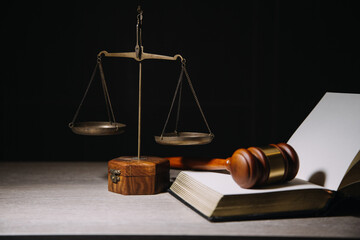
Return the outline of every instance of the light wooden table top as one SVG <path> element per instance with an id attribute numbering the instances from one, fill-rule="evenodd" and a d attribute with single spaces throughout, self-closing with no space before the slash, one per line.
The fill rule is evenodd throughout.
<path id="1" fill-rule="evenodd" d="M 211 238 L 218 236 L 233 238 L 266 237 L 273 238 L 280 237 L 293 238 L 297 237 L 326 238 L 360 238 L 360 217 L 347 216 L 266 220 L 238 221 L 233 222 L 213 223 L 208 221 L 167 193 L 143 196 L 126 196 L 108 192 L 107 187 L 107 162 L 46 162 L 42 163 L 30 162 L 25 163 L 3 162 L 0 166 L 0 237 L 12 236 L 21 238 L 23 236 L 54 236 L 58 239 L 62 237 L 69 239 L 87 235 L 86 239 L 115 238 L 148 239 L 161 237 L 163 239 L 169 237 L 180 239 L 187 238 L 193 239 L 198 237 Z M 173 170 L 172 175 L 177 173 Z"/>

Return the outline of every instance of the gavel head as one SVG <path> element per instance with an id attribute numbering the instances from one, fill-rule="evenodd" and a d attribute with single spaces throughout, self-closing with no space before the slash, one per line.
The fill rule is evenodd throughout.
<path id="1" fill-rule="evenodd" d="M 299 168 L 299 161 L 298 156 L 294 149 L 289 145 L 285 143 L 280 143 L 278 144 L 271 144 L 265 147 L 251 147 L 247 149 L 239 149 L 235 151 L 231 157 L 227 159 L 226 166 L 227 169 L 231 174 L 235 182 L 243 188 L 247 188 L 288 181 L 295 177 Z"/>

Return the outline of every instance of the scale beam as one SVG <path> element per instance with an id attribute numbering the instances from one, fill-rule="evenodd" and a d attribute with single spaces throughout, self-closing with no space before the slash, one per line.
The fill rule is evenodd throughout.
<path id="1" fill-rule="evenodd" d="M 168 56 L 156 54 L 147 53 L 143 52 L 140 55 L 139 53 L 140 57 L 137 56 L 136 52 L 128 52 L 114 53 L 110 53 L 106 51 L 102 51 L 98 53 L 98 57 L 103 57 L 101 56 L 110 57 L 130 58 L 134 59 L 139 62 L 146 59 L 151 59 L 166 60 L 170 60 L 174 61 L 178 59 L 178 58 L 182 61 L 185 59 L 179 54 L 174 55 L 176 56 Z"/>

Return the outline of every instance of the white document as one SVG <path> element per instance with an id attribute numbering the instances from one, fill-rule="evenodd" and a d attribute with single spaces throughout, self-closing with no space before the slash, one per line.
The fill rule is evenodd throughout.
<path id="1" fill-rule="evenodd" d="M 300 164 L 300 168 L 297 177 L 308 181 L 316 175 L 324 177 L 324 187 L 333 190 L 337 190 L 344 176 L 355 157 L 360 152 L 360 94 L 334 93 L 326 93 L 309 115 L 291 137 L 288 142 L 298 153 Z"/>

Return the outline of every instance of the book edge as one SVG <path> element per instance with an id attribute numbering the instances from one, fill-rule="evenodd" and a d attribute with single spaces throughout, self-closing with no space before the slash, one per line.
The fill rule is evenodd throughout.
<path id="1" fill-rule="evenodd" d="M 285 212 L 270 213 L 264 214 L 255 214 L 241 215 L 221 217 L 217 217 L 211 216 L 209 217 L 205 215 L 183 199 L 170 189 L 167 190 L 171 195 L 198 214 L 209 221 L 214 222 L 240 221 L 250 220 L 254 220 L 277 219 L 295 218 L 308 217 L 318 217 L 325 216 L 334 198 L 330 198 L 327 202 L 326 206 L 322 209 L 310 210 L 295 211 Z"/>

